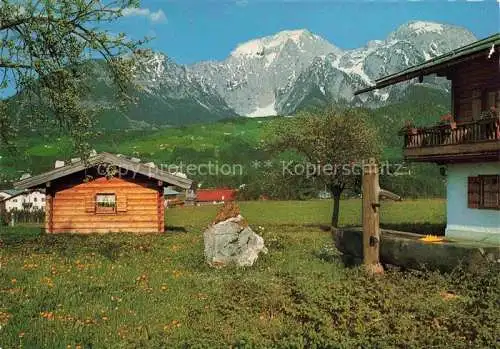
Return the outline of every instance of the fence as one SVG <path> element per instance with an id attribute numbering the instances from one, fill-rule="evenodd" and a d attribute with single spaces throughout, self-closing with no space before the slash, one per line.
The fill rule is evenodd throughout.
<path id="1" fill-rule="evenodd" d="M 4 225 L 9 225 L 14 226 L 18 224 L 41 224 L 45 222 L 45 211 L 38 209 L 33 209 L 29 210 L 25 209 L 21 210 L 15 209 L 7 213 L 5 210 L 2 210 L 1 215 L 0 223 Z"/>

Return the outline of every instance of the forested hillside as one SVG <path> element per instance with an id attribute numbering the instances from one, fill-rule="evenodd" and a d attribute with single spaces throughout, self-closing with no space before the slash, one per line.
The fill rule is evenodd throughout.
<path id="1" fill-rule="evenodd" d="M 292 154 L 285 154 L 278 159 L 272 157 L 264 148 L 267 125 L 279 117 L 259 118 L 246 118 L 241 117 L 225 119 L 216 122 L 159 129 L 127 130 L 98 130 L 92 146 L 99 152 L 104 151 L 137 157 L 144 161 L 153 161 L 159 164 L 178 165 L 214 163 L 212 164 L 241 164 L 244 170 L 233 176 L 196 175 L 194 179 L 201 182 L 203 187 L 216 186 L 228 186 L 235 187 L 246 184 L 254 187 L 257 192 L 275 187 L 274 181 L 279 181 L 280 161 L 294 158 Z M 412 120 L 418 125 L 431 125 L 438 122 L 440 116 L 449 111 L 449 95 L 441 90 L 431 88 L 424 86 L 413 86 L 395 104 L 372 110 L 366 110 L 370 123 L 378 129 L 383 148 L 383 159 L 395 164 L 402 163 L 402 139 L 397 135 L 406 120 Z M 10 181 L 19 177 L 26 172 L 36 174 L 50 169 L 57 159 L 69 159 L 73 157 L 70 139 L 58 136 L 56 132 L 44 130 L 29 131 L 17 141 L 17 151 L 3 154 L 0 160 L 3 186 L 8 186 Z M 424 195 L 439 196 L 443 194 L 443 179 L 437 166 L 432 164 L 404 164 L 404 175 L 381 178 L 385 187 L 408 196 L 420 196 Z M 301 197 L 305 192 L 308 196 L 321 188 L 321 184 L 297 178 L 291 181 L 293 187 L 305 189 L 285 193 L 275 192 L 274 196 Z"/>

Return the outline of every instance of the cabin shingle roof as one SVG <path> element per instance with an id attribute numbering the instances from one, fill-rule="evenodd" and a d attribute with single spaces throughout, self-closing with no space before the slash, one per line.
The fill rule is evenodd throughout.
<path id="1" fill-rule="evenodd" d="M 91 157 L 85 162 L 84 160 L 64 166 L 39 175 L 34 176 L 14 183 L 14 189 L 28 189 L 36 187 L 56 179 L 64 177 L 102 163 L 108 163 L 123 169 L 174 185 L 186 189 L 190 188 L 192 184 L 191 180 L 174 175 L 156 168 L 151 167 L 144 164 L 134 162 L 125 158 L 108 153 L 101 153 Z"/>

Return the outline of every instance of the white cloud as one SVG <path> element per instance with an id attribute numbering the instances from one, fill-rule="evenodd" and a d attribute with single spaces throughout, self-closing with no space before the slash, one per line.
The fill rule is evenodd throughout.
<path id="1" fill-rule="evenodd" d="M 151 20 L 154 22 L 166 22 L 167 20 L 167 18 L 164 12 L 161 9 L 155 12 L 152 12 L 150 15 Z"/>
<path id="2" fill-rule="evenodd" d="M 248 5 L 248 0 L 236 0 L 235 3 L 237 6 L 244 7 Z"/>
<path id="3" fill-rule="evenodd" d="M 126 8 L 122 10 L 122 12 L 123 16 L 127 17 L 138 16 L 146 17 L 147 18 L 153 22 L 158 23 L 162 23 L 167 21 L 167 18 L 165 14 L 162 9 L 160 9 L 156 11 L 152 11 L 148 8 Z"/>

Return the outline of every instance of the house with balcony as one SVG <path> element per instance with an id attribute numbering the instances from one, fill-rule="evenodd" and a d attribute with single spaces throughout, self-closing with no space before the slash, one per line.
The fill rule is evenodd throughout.
<path id="1" fill-rule="evenodd" d="M 451 113 L 447 121 L 438 125 L 423 127 L 408 127 L 401 132 L 404 139 L 403 153 L 405 160 L 419 162 L 432 162 L 443 167 L 447 175 L 447 218 L 446 237 L 500 243 L 500 60 L 500 33 L 491 36 L 455 50 L 398 73 L 376 80 L 375 85 L 356 92 L 360 94 L 416 78 L 421 82 L 425 75 L 435 75 L 447 78 L 451 83 Z"/>

